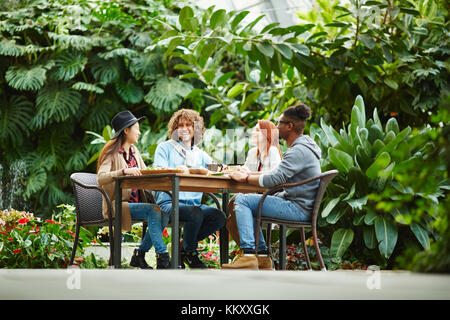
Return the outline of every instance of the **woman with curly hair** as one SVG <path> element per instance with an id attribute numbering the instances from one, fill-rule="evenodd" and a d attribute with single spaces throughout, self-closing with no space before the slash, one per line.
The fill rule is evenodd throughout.
<path id="1" fill-rule="evenodd" d="M 208 164 L 214 163 L 212 159 L 208 154 L 198 147 L 202 139 L 205 129 L 203 119 L 196 110 L 185 109 L 181 109 L 174 114 L 171 118 L 168 125 L 169 140 L 162 143 L 156 148 L 153 165 L 159 167 L 168 167 L 175 168 L 178 166 L 185 166 L 191 168 L 206 168 Z M 226 218 L 224 213 L 217 209 L 201 204 L 203 194 L 200 192 L 179 192 L 179 217 L 180 221 L 184 222 L 183 243 L 181 250 L 181 267 L 183 268 L 186 262 L 190 268 L 207 268 L 197 255 L 197 246 L 199 241 L 211 235 L 224 226 Z M 161 192 L 155 192 L 155 198 L 157 203 L 164 212 L 172 213 L 172 199 L 167 193 Z"/>

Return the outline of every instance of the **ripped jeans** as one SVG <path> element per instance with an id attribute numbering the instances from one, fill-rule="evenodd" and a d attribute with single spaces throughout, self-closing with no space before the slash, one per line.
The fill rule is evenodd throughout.
<path id="1" fill-rule="evenodd" d="M 238 194 L 235 199 L 235 206 L 236 220 L 238 228 L 240 240 L 240 249 L 255 249 L 255 223 L 259 202 L 262 196 L 259 194 Z M 301 210 L 299 206 L 292 202 L 276 196 L 267 196 L 263 204 L 261 215 L 264 217 L 270 217 L 295 221 L 310 221 L 310 217 L 304 214 Z M 267 250 L 267 246 L 263 236 L 262 229 L 260 233 L 257 251 Z"/>
<path id="2" fill-rule="evenodd" d="M 139 220 L 147 220 L 148 226 L 146 233 L 138 249 L 147 253 L 153 245 L 157 254 L 166 252 L 167 248 L 163 240 L 162 232 L 167 225 L 169 221 L 170 216 L 159 208 L 159 207 L 153 204 L 147 203 L 129 203 L 130 212 L 132 219 Z"/>

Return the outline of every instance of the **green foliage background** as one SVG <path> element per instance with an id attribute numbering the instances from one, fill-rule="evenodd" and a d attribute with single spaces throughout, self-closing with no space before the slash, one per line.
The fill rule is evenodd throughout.
<path id="1" fill-rule="evenodd" d="M 418 131 L 429 124 L 438 136 L 448 125 L 448 118 L 441 116 L 441 121 L 432 121 L 448 105 L 441 103 L 449 86 L 449 51 L 448 10 L 441 1 L 423 0 L 413 2 L 404 0 L 358 1 L 352 0 L 345 6 L 334 0 L 316 0 L 317 9 L 297 13 L 304 23 L 284 28 L 277 23 L 256 28 L 262 16 L 250 22 L 245 20 L 248 12 L 228 12 L 211 7 L 203 11 L 188 1 L 126 0 L 119 1 L 93 0 L 53 0 L 16 1 L 11 0 L 0 3 L 0 183 L 1 187 L 0 204 L 34 212 L 42 216 L 49 216 L 58 203 L 74 203 L 69 176 L 74 171 L 95 171 L 95 160 L 102 145 L 111 135 L 110 120 L 115 113 L 126 108 L 138 116 L 148 116 L 140 128 L 143 133 L 139 146 L 149 165 L 157 143 L 165 139 L 167 122 L 173 112 L 182 107 L 197 109 L 204 117 L 210 144 L 207 151 L 213 153 L 223 144 L 221 137 L 227 129 L 252 127 L 258 119 L 275 119 L 287 106 L 303 101 L 312 108 L 314 117 L 311 122 L 320 125 L 323 121 L 334 128 L 347 127 L 351 122 L 352 108 L 356 96 L 361 95 L 364 100 L 367 114 L 371 115 L 376 107 L 382 125 L 394 115 L 400 131 L 409 126 Z M 427 137 L 436 146 L 438 140 Z M 353 185 L 345 185 L 348 191 Z"/>

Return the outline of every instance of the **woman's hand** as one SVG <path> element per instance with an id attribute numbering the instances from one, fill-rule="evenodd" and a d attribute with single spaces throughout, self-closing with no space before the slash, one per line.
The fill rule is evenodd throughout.
<path id="1" fill-rule="evenodd" d="M 142 175 L 140 171 L 140 169 L 135 167 L 136 168 L 125 168 L 123 171 L 124 174 L 126 175 L 130 175 L 137 176 Z"/>
<path id="2" fill-rule="evenodd" d="M 229 176 L 234 180 L 240 182 L 246 182 L 246 180 L 248 176 L 248 174 L 244 172 L 238 171 L 236 171 L 229 174 Z"/>
<path id="3" fill-rule="evenodd" d="M 240 166 L 238 169 L 239 172 L 248 173 L 252 172 L 248 169 L 248 168 L 244 166 Z"/>

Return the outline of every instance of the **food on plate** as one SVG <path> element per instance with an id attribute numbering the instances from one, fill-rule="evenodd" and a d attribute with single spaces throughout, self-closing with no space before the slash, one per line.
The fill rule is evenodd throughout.
<path id="1" fill-rule="evenodd" d="M 205 168 L 200 168 L 194 169 L 190 168 L 189 171 L 190 174 L 194 174 L 207 175 L 209 172 L 209 170 Z"/>

